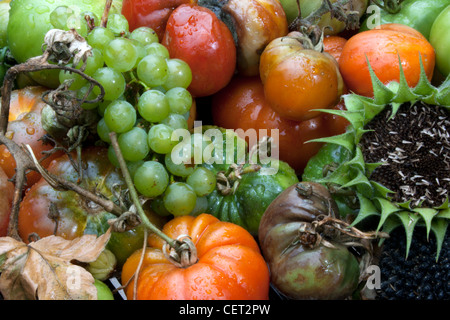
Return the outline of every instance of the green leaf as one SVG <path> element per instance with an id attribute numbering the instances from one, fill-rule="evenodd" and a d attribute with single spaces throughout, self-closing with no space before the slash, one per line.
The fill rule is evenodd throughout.
<path id="1" fill-rule="evenodd" d="M 370 199 L 366 197 L 359 193 L 357 193 L 357 195 L 359 202 L 360 208 L 358 214 L 355 219 L 352 223 L 352 227 L 356 225 L 367 217 L 375 215 L 379 215 L 379 211 L 378 210 Z"/>
<path id="2" fill-rule="evenodd" d="M 378 203 L 380 207 L 381 215 L 380 220 L 378 226 L 376 230 L 379 231 L 389 217 L 391 215 L 396 212 L 400 211 L 401 209 L 393 203 L 386 199 L 377 197 L 375 199 Z"/>
<path id="3" fill-rule="evenodd" d="M 427 235 L 427 239 L 429 238 L 429 234 L 431 227 L 431 223 L 434 217 L 437 215 L 438 211 L 439 210 L 428 208 L 416 208 L 411 211 L 418 213 L 421 216 L 425 223 L 426 227 Z"/>
<path id="4" fill-rule="evenodd" d="M 407 258 L 408 257 L 412 239 L 413 234 L 415 226 L 420 219 L 420 215 L 413 214 L 409 211 L 403 211 L 396 213 L 402 223 L 405 230 L 406 236 L 406 253 L 405 258 Z"/>
<path id="5" fill-rule="evenodd" d="M 399 73 L 400 71 L 398 86 L 396 93 L 396 95 L 394 96 L 392 101 L 399 104 L 403 104 L 402 103 L 416 100 L 419 96 L 412 91 L 407 82 L 404 72 L 399 53 L 398 55 L 399 65 Z"/>
<path id="6" fill-rule="evenodd" d="M 374 94 L 374 102 L 377 104 L 381 105 L 385 105 L 391 102 L 393 97 L 394 97 L 394 93 L 390 90 L 379 80 L 370 64 L 368 57 L 366 55 L 366 60 L 368 65 L 369 71 L 371 77 Z"/>
<path id="7" fill-rule="evenodd" d="M 348 131 L 340 135 L 330 136 L 332 137 L 326 137 L 315 139 L 310 140 L 305 143 L 316 142 L 331 143 L 343 146 L 351 152 L 353 152 L 355 146 L 354 137 L 354 132 L 352 131 Z"/>
<path id="8" fill-rule="evenodd" d="M 436 262 L 439 260 L 440 251 L 441 251 L 448 225 L 448 221 L 447 221 L 443 219 L 434 219 L 434 220 L 431 225 L 431 229 L 433 232 L 436 238 L 437 245 Z"/>

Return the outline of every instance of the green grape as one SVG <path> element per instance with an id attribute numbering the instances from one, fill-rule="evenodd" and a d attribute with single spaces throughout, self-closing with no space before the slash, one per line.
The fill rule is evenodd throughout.
<path id="1" fill-rule="evenodd" d="M 165 124 L 173 128 L 174 129 L 183 129 L 187 130 L 188 128 L 188 124 L 186 119 L 183 115 L 171 113 L 166 118 L 161 121 L 161 123 Z"/>
<path id="2" fill-rule="evenodd" d="M 94 26 L 98 26 L 100 22 L 100 20 L 98 16 L 94 13 L 90 11 L 85 11 L 81 13 L 81 17 L 85 20 L 88 19 L 92 21 Z"/>
<path id="3" fill-rule="evenodd" d="M 162 164 L 156 161 L 146 161 L 136 170 L 133 181 L 136 188 L 138 192 L 147 197 L 156 197 L 164 193 L 169 183 L 169 176 L 166 170 Z"/>
<path id="4" fill-rule="evenodd" d="M 129 24 L 127 20 L 123 15 L 116 13 L 111 13 L 113 14 L 109 14 L 106 28 L 110 30 L 116 35 L 114 36 L 118 36 L 127 35 L 129 32 Z"/>
<path id="5" fill-rule="evenodd" d="M 95 27 L 88 35 L 86 39 L 88 43 L 90 46 L 99 50 L 103 51 L 104 47 L 111 41 L 115 39 L 115 37 L 114 33 L 110 30 L 104 27 Z"/>
<path id="6" fill-rule="evenodd" d="M 161 56 L 166 59 L 169 59 L 170 57 L 169 51 L 168 50 L 165 46 L 158 42 L 155 42 L 144 46 L 146 50 L 147 55 L 157 55 Z"/>
<path id="7" fill-rule="evenodd" d="M 133 44 L 136 49 L 137 53 L 137 58 L 135 64 L 133 68 L 137 68 L 137 66 L 142 59 L 147 55 L 146 50 L 143 44 L 136 40 L 132 39 L 128 40 Z"/>
<path id="8" fill-rule="evenodd" d="M 192 96 L 188 90 L 184 88 L 180 87 L 170 88 L 166 93 L 166 96 L 170 107 L 171 113 L 182 114 L 186 114 L 190 109 L 192 105 L 193 101 Z"/>
<path id="9" fill-rule="evenodd" d="M 88 92 L 90 89 L 90 84 L 86 84 L 77 91 L 77 98 L 80 99 L 91 100 L 95 100 L 98 96 L 99 95 L 95 94 L 94 90 L 91 90 L 87 97 L 85 97 Z M 81 104 L 81 107 L 86 110 L 91 110 L 96 108 L 99 104 L 99 102 L 95 103 L 89 103 L 85 102 Z"/>
<path id="10" fill-rule="evenodd" d="M 136 48 L 131 41 L 125 38 L 116 38 L 108 43 L 103 50 L 103 54 L 104 60 L 107 66 L 119 72 L 126 72 L 135 67 L 136 61 L 138 57 L 138 53 Z"/>
<path id="11" fill-rule="evenodd" d="M 166 154 L 172 151 L 173 147 L 179 142 L 177 141 L 172 141 L 172 134 L 174 129 L 164 124 L 158 124 L 151 127 L 148 134 L 148 144 L 153 151 L 160 154 Z"/>
<path id="12" fill-rule="evenodd" d="M 118 143 L 121 150 L 123 156 L 126 161 L 136 161 L 143 160 L 148 154 L 150 150 L 147 141 L 147 134 L 145 130 L 139 127 L 135 127 L 130 130 L 126 132 L 119 135 L 118 139 Z"/>
<path id="13" fill-rule="evenodd" d="M 117 133 L 123 133 L 128 131 L 132 129 L 136 122 L 137 116 L 136 111 L 132 105 L 126 101 L 119 100 L 115 100 L 105 109 L 104 116 L 105 122 L 109 129 Z"/>
<path id="14" fill-rule="evenodd" d="M 189 155 L 189 150 L 184 150 L 184 154 L 180 154 L 180 158 L 177 158 L 175 152 L 168 153 L 165 155 L 164 162 L 167 169 L 170 173 L 176 176 L 183 177 L 187 177 L 195 171 L 196 165 L 193 163 L 192 159 Z M 180 159 L 185 161 L 179 161 Z"/>
<path id="15" fill-rule="evenodd" d="M 208 212 L 209 205 L 207 197 L 198 197 L 197 195 L 197 199 L 195 207 L 189 215 L 196 216 L 200 214 Z"/>
<path id="16" fill-rule="evenodd" d="M 67 29 L 65 30 L 69 30 L 74 29 L 77 33 L 83 37 L 86 37 L 88 33 L 88 28 L 87 21 L 80 15 L 75 14 L 72 10 L 72 13 L 68 18 L 66 25 L 67 25 Z"/>
<path id="17" fill-rule="evenodd" d="M 113 163 L 113 165 L 118 168 L 120 167 L 120 163 L 119 162 L 116 154 L 114 149 L 112 145 L 109 145 L 107 153 L 108 159 L 112 165 Z"/>
<path id="18" fill-rule="evenodd" d="M 69 8 L 66 6 L 58 6 L 49 14 L 50 22 L 54 28 L 62 30 L 68 30 L 67 27 L 67 21 L 69 17 L 74 12 L 69 12 Z"/>
<path id="19" fill-rule="evenodd" d="M 83 72 L 91 77 L 95 72 L 95 71 L 102 67 L 104 63 L 103 58 L 101 53 L 98 49 L 92 48 L 92 55 L 89 56 L 86 61 L 85 68 Z M 78 90 L 87 83 L 87 80 L 80 75 L 66 70 L 60 70 L 59 76 L 60 84 L 67 80 L 73 79 L 73 81 L 69 88 L 69 89 L 74 90 Z M 80 70 L 84 63 L 82 61 L 75 67 Z"/>
<path id="20" fill-rule="evenodd" d="M 104 67 L 97 70 L 92 76 L 92 78 L 99 82 L 103 87 L 105 91 L 104 99 L 107 100 L 113 101 L 119 98 L 125 91 L 126 84 L 124 76 L 120 72 L 108 67 Z M 97 95 L 100 94 L 100 88 L 95 85 L 94 91 Z"/>
<path id="21" fill-rule="evenodd" d="M 134 179 L 135 174 L 137 170 L 145 161 L 144 160 L 141 160 L 137 161 L 126 161 L 127 168 L 129 172 L 131 178 Z"/>
<path id="22" fill-rule="evenodd" d="M 190 186 L 185 183 L 181 182 L 176 182 L 169 185 L 166 190 L 164 194 L 164 207 L 171 213 L 175 216 L 179 216 L 186 215 L 190 214 L 194 209 L 196 205 L 197 197 L 194 191 Z"/>
<path id="23" fill-rule="evenodd" d="M 110 131 L 108 127 L 105 122 L 104 118 L 102 118 L 98 121 L 97 126 L 97 133 L 100 139 L 105 142 L 107 143 L 111 143 L 111 140 L 109 136 Z"/>
<path id="24" fill-rule="evenodd" d="M 198 167 L 186 178 L 186 183 L 191 186 L 197 195 L 197 196 L 202 197 L 207 195 L 211 193 L 215 189 L 216 185 L 216 177 L 214 173 L 210 170 L 206 168 L 202 167 Z"/>
<path id="25" fill-rule="evenodd" d="M 104 100 L 100 102 L 97 108 L 98 114 L 102 117 L 104 116 L 104 112 L 109 104 L 113 102 L 108 100 Z"/>
<path id="26" fill-rule="evenodd" d="M 168 216 L 172 214 L 164 207 L 164 202 L 163 197 L 157 197 L 151 201 L 150 208 L 156 213 L 161 216 Z"/>
<path id="27" fill-rule="evenodd" d="M 158 36 L 154 30 L 152 28 L 143 26 L 137 28 L 133 30 L 129 36 L 130 39 L 132 39 L 136 40 L 144 45 L 144 46 L 150 44 L 159 42 L 159 40 Z"/>
<path id="28" fill-rule="evenodd" d="M 150 122 L 155 123 L 159 122 L 165 119 L 169 115 L 170 111 L 170 107 L 165 95 L 165 94 L 157 90 L 148 90 L 141 95 L 138 100 L 137 106 L 139 114 L 146 120 Z"/>
<path id="29" fill-rule="evenodd" d="M 162 85 L 167 91 L 172 88 L 179 87 L 188 88 L 192 80 L 192 73 L 190 68 L 188 64 L 184 61 L 176 58 L 167 59 L 168 72 L 168 76 L 166 80 Z"/>
<path id="30" fill-rule="evenodd" d="M 165 58 L 157 55 L 147 55 L 140 61 L 137 67 L 137 75 L 139 80 L 143 81 L 146 85 L 150 87 L 159 86 L 165 83 L 168 77 L 168 65 Z"/>

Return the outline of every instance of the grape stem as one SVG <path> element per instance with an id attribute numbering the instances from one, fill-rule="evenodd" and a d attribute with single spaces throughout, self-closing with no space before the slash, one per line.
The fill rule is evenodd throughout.
<path id="1" fill-rule="evenodd" d="M 168 243 L 170 247 L 175 248 L 180 247 L 180 243 L 173 239 L 168 236 L 159 229 L 152 223 L 150 221 L 144 211 L 140 202 L 138 194 L 134 186 L 134 184 L 120 149 L 117 138 L 117 134 L 114 132 L 110 132 L 109 136 L 111 140 L 111 144 L 113 147 L 118 161 L 124 178 L 132 200 L 140 217 L 142 222 L 149 230 L 153 232 L 157 235 L 163 240 Z"/>

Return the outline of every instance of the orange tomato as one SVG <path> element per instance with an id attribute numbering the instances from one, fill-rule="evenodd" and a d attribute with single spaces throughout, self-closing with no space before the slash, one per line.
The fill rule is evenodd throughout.
<path id="1" fill-rule="evenodd" d="M 5 135 L 19 145 L 25 144 L 29 144 L 38 160 L 44 156 L 43 152 L 51 150 L 54 147 L 50 144 L 46 144 L 41 140 L 46 133 L 41 124 L 41 111 L 46 105 L 41 98 L 42 94 L 49 89 L 39 86 L 32 86 L 17 90 L 11 93 L 9 120 L 7 131 Z M 5 145 L 0 145 L 0 166 L 5 172 L 10 179 L 14 176 L 16 167 L 16 161 Z M 39 180 L 40 174 L 34 171 L 27 173 L 27 187 L 29 187 Z M 52 160 L 61 155 L 60 152 L 42 161 L 41 165 L 45 167 L 49 165 Z"/>
<path id="2" fill-rule="evenodd" d="M 332 56 L 339 62 L 340 56 L 342 52 L 343 47 L 347 41 L 348 40 L 343 37 L 335 35 L 330 35 L 323 38 L 324 51 L 328 53 Z"/>
<path id="3" fill-rule="evenodd" d="M 319 115 L 319 112 L 311 110 L 329 108 L 337 103 L 342 93 L 344 85 L 336 60 L 326 52 L 321 52 L 311 49 L 299 40 L 302 35 L 298 32 L 290 32 L 287 36 L 278 38 L 270 42 L 265 48 L 261 56 L 260 65 L 260 75 L 264 88 L 265 97 L 272 108 L 283 118 L 298 121 L 309 120 Z"/>
<path id="4" fill-rule="evenodd" d="M 279 158 L 287 163 L 295 170 L 297 174 L 301 174 L 309 158 L 316 154 L 322 145 L 319 143 L 306 143 L 306 141 L 317 138 L 323 137 L 328 135 L 328 130 L 325 125 L 322 115 L 306 121 L 294 121 L 283 118 L 273 110 L 265 97 L 263 85 L 258 77 L 242 77 L 238 76 L 233 78 L 229 85 L 212 97 L 212 118 L 215 125 L 229 129 L 241 129 L 245 131 L 253 129 L 260 133 L 259 140 L 264 136 L 264 131 L 259 130 L 266 130 L 269 137 L 273 129 L 277 131 L 279 138 L 278 148 Z M 237 131 L 238 135 L 242 131 Z M 249 144 L 249 149 L 253 146 Z"/>
<path id="5" fill-rule="evenodd" d="M 0 207 L 0 237 L 6 236 L 7 232 L 12 205 L 14 192 L 14 185 L 9 181 L 7 176 L 4 172 L 0 166 L 0 203 L 2 204 Z"/>
<path id="6" fill-rule="evenodd" d="M 209 214 L 202 214 L 196 217 L 190 216 L 180 216 L 169 221 L 162 230 L 165 234 L 174 239 L 181 235 L 188 235 L 196 246 L 198 262 L 184 268 L 178 267 L 168 260 L 162 252 L 163 241 L 154 234 L 149 236 L 149 246 L 145 251 L 142 266 L 138 275 L 137 292 L 137 300 L 241 300 L 268 300 L 269 284 L 269 272 L 255 239 L 243 228 L 233 223 L 221 221 Z M 141 259 L 142 248 L 128 258 L 122 269 L 122 284 L 126 284 L 135 274 Z M 132 299 L 134 294 L 134 277 L 126 288 L 127 299 Z"/>
<path id="7" fill-rule="evenodd" d="M 367 60 L 368 60 L 376 75 L 382 83 L 386 84 L 392 81 L 399 81 L 399 58 L 408 84 L 413 87 L 418 83 L 420 75 L 420 57 L 421 57 L 426 75 L 431 81 L 435 64 L 435 53 L 433 47 L 422 34 L 414 29 L 404 25 L 396 24 L 384 24 L 378 29 L 373 29 L 359 33 L 350 38 L 343 47 L 339 62 L 340 70 L 346 84 L 349 90 L 358 94 L 370 97 L 374 95 Z"/>

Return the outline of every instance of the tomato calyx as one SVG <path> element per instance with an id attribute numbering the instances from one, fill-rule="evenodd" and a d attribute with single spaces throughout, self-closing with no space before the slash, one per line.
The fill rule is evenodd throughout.
<path id="1" fill-rule="evenodd" d="M 399 12 L 400 12 L 402 6 L 401 5 L 404 0 L 385 0 L 381 2 L 380 0 L 373 0 L 374 3 L 379 7 L 383 9 L 391 14 L 395 14 Z"/>
<path id="2" fill-rule="evenodd" d="M 298 15 L 289 25 L 289 31 L 301 31 L 311 38 L 313 43 L 316 45 L 322 37 L 324 30 L 317 25 L 318 22 L 324 15 L 329 13 L 331 17 L 346 24 L 346 29 L 355 30 L 359 28 L 359 17 L 360 13 L 356 10 L 352 10 L 345 6 L 348 2 L 348 0 L 339 0 L 333 3 L 329 0 L 323 1 L 321 6 L 306 17 L 302 19 L 300 4 L 300 0 L 297 0 Z M 325 28 L 331 28 L 329 25 Z"/>

